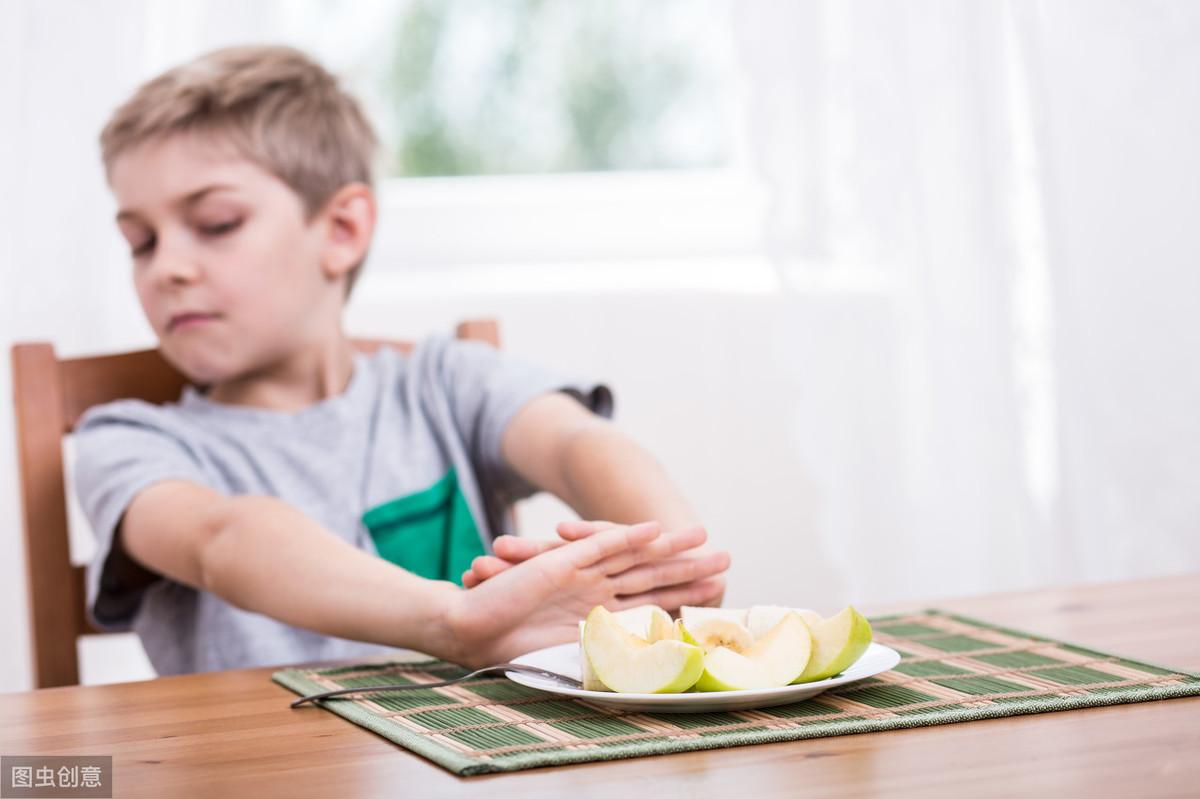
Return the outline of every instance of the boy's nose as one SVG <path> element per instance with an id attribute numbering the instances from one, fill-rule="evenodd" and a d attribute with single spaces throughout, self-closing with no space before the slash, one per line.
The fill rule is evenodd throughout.
<path id="1" fill-rule="evenodd" d="M 177 285 L 193 283 L 198 279 L 201 273 L 200 267 L 195 257 L 183 249 L 161 247 L 153 264 L 155 282 L 165 285 Z"/>
<path id="2" fill-rule="evenodd" d="M 184 259 L 176 259 L 169 264 L 163 271 L 163 280 L 171 284 L 189 284 L 195 282 L 199 275 L 199 269 L 191 262 Z"/>

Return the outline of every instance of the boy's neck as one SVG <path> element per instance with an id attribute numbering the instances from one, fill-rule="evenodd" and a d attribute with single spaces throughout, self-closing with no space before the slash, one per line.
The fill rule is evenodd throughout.
<path id="1" fill-rule="evenodd" d="M 230 381 L 211 386 L 207 393 L 208 400 L 224 404 L 283 411 L 299 411 L 323 400 L 345 393 L 354 370 L 354 349 L 350 341 L 342 334 L 335 339 L 318 346 L 296 351 L 281 361 Z"/>

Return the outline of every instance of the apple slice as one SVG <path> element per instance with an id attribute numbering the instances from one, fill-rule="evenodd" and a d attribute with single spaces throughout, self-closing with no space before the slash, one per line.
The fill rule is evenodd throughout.
<path id="1" fill-rule="evenodd" d="M 666 611 L 657 608 L 659 613 L 651 615 L 646 639 L 651 643 L 661 640 L 683 640 L 678 633 L 678 625 Z"/>
<path id="2" fill-rule="evenodd" d="M 692 638 L 685 627 L 682 619 L 675 619 L 673 627 L 673 637 L 677 640 L 684 641 L 693 645 L 698 645 L 696 641 Z"/>
<path id="3" fill-rule="evenodd" d="M 602 606 L 595 606 L 585 620 L 584 635 L 584 656 L 589 662 L 595 677 L 612 691 L 624 693 L 668 693 L 681 692 L 694 685 L 704 669 L 704 651 L 697 646 L 677 640 L 661 640 L 651 643 L 627 630 L 614 619 L 614 615 Z"/>
<path id="4" fill-rule="evenodd" d="M 789 612 L 768 632 L 742 654 L 726 646 L 719 646 L 704 655 L 704 670 L 694 686 L 696 691 L 722 691 L 769 688 L 787 685 L 806 669 L 812 649 L 812 639 L 808 627 L 798 614 Z"/>
<path id="5" fill-rule="evenodd" d="M 632 634 L 644 637 L 650 642 L 664 638 L 678 640 L 683 640 L 676 632 L 674 624 L 669 614 L 658 606 L 649 604 L 612 613 L 613 618 Z M 579 623 L 579 636 L 581 676 L 583 690 L 602 691 L 610 690 L 595 674 L 584 651 L 584 635 L 585 623 L 582 619 Z"/>
<path id="6" fill-rule="evenodd" d="M 746 626 L 752 636 L 756 640 L 764 635 L 771 629 L 789 612 L 795 612 L 812 628 L 823 621 L 822 617 L 813 610 L 800 608 L 791 608 L 775 605 L 759 605 L 748 608 Z"/>
<path id="7" fill-rule="evenodd" d="M 837 675 L 855 663 L 869 647 L 872 639 L 870 623 L 850 605 L 842 611 L 812 627 L 813 651 L 808 664 L 801 675 L 795 679 L 795 683 L 816 681 Z"/>
<path id="8" fill-rule="evenodd" d="M 695 642 L 704 649 L 706 653 L 722 645 L 736 652 L 742 653 L 750 649 L 754 643 L 754 638 L 744 626 L 735 622 L 718 618 L 710 618 L 689 632 Z"/>
<path id="9" fill-rule="evenodd" d="M 747 618 L 747 609 L 718 608 L 699 606 L 681 606 L 680 611 L 680 617 L 688 629 L 693 631 L 705 622 L 711 619 L 722 619 L 746 626 Z"/>
<path id="10" fill-rule="evenodd" d="M 584 620 L 579 620 L 579 658 L 581 669 L 582 689 L 592 691 L 611 691 L 608 687 L 596 677 L 584 648 L 584 634 L 586 624 Z"/>
<path id="11" fill-rule="evenodd" d="M 619 624 L 630 632 L 640 637 L 648 639 L 650 634 L 651 626 L 657 620 L 660 625 L 664 623 L 668 627 L 672 625 L 672 620 L 669 614 L 659 606 L 651 604 L 647 604 L 615 612 L 611 614 Z"/>

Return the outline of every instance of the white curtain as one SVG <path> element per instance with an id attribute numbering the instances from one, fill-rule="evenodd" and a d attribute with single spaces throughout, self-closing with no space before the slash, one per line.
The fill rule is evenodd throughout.
<path id="1" fill-rule="evenodd" d="M 1200 423 L 1200 331 L 1196 261 L 1200 251 L 1200 80 L 1200 5 L 1080 1 L 964 3 L 943 1 L 831 0 L 742 6 L 739 31 L 747 66 L 754 152 L 776 200 L 770 222 L 771 253 L 794 297 L 870 295 L 876 336 L 863 351 L 844 341 L 836 323 L 819 342 L 789 342 L 847 364 L 844 381 L 814 388 L 825 404 L 795 403 L 788 430 L 820 498 L 819 539 L 850 581 L 852 596 L 919 596 L 1169 572 L 1200 567 Z M 803 314 L 807 307 L 799 298 L 787 314 Z"/>
<path id="2" fill-rule="evenodd" d="M 747 160 L 770 194 L 764 249 L 736 274 L 716 271 L 689 284 L 639 280 L 637 263 L 616 272 L 579 270 L 587 280 L 545 282 L 528 290 L 506 274 L 391 281 L 372 266 L 356 293 L 348 319 L 358 333 L 409 336 L 479 313 L 502 318 L 506 346 L 549 365 L 609 380 L 617 388 L 619 421 L 656 452 L 693 500 L 717 542 L 734 553 L 728 602 L 794 602 L 822 608 L 1164 573 L 1200 567 L 1200 324 L 1197 313 L 1200 251 L 1200 5 L 1191 2 L 870 0 L 750 1 L 730 4 L 741 56 Z M 97 160 L 95 137 L 109 110 L 144 78 L 202 50 L 237 41 L 280 39 L 310 47 L 328 61 L 365 36 L 355 21 L 386 18 L 389 3 L 350 4 L 338 30 L 311 30 L 313 2 L 6 1 L 0 9 L 0 340 L 53 339 L 66 354 L 144 346 L 152 341 L 128 284 L 127 264 Z M 0 424 L 0 636 L 16 644 L 0 663 L 0 691 L 27 685 L 24 593 L 10 405 L 2 403 Z M 521 514 L 531 534 L 544 534 L 563 509 L 545 501 Z M 8 368 L 2 369 L 0 397 L 10 393 Z"/>

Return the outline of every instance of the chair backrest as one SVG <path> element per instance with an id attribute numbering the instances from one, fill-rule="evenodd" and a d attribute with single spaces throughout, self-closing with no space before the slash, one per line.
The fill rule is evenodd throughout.
<path id="1" fill-rule="evenodd" d="M 102 633 L 90 624 L 85 613 L 85 568 L 71 564 L 62 449 L 63 436 L 71 432 L 81 416 L 90 407 L 122 398 L 135 398 L 159 404 L 178 399 L 187 380 L 163 359 L 157 349 L 111 355 L 59 359 L 51 343 L 22 343 L 12 347 L 12 361 L 16 427 L 27 573 L 34 683 L 37 688 L 79 684 L 77 640 L 80 635 Z M 455 330 L 459 339 L 474 339 L 499 347 L 498 324 L 493 320 L 471 320 L 460 323 Z M 413 342 L 354 339 L 355 348 L 369 353 L 386 344 L 408 352 Z"/>

